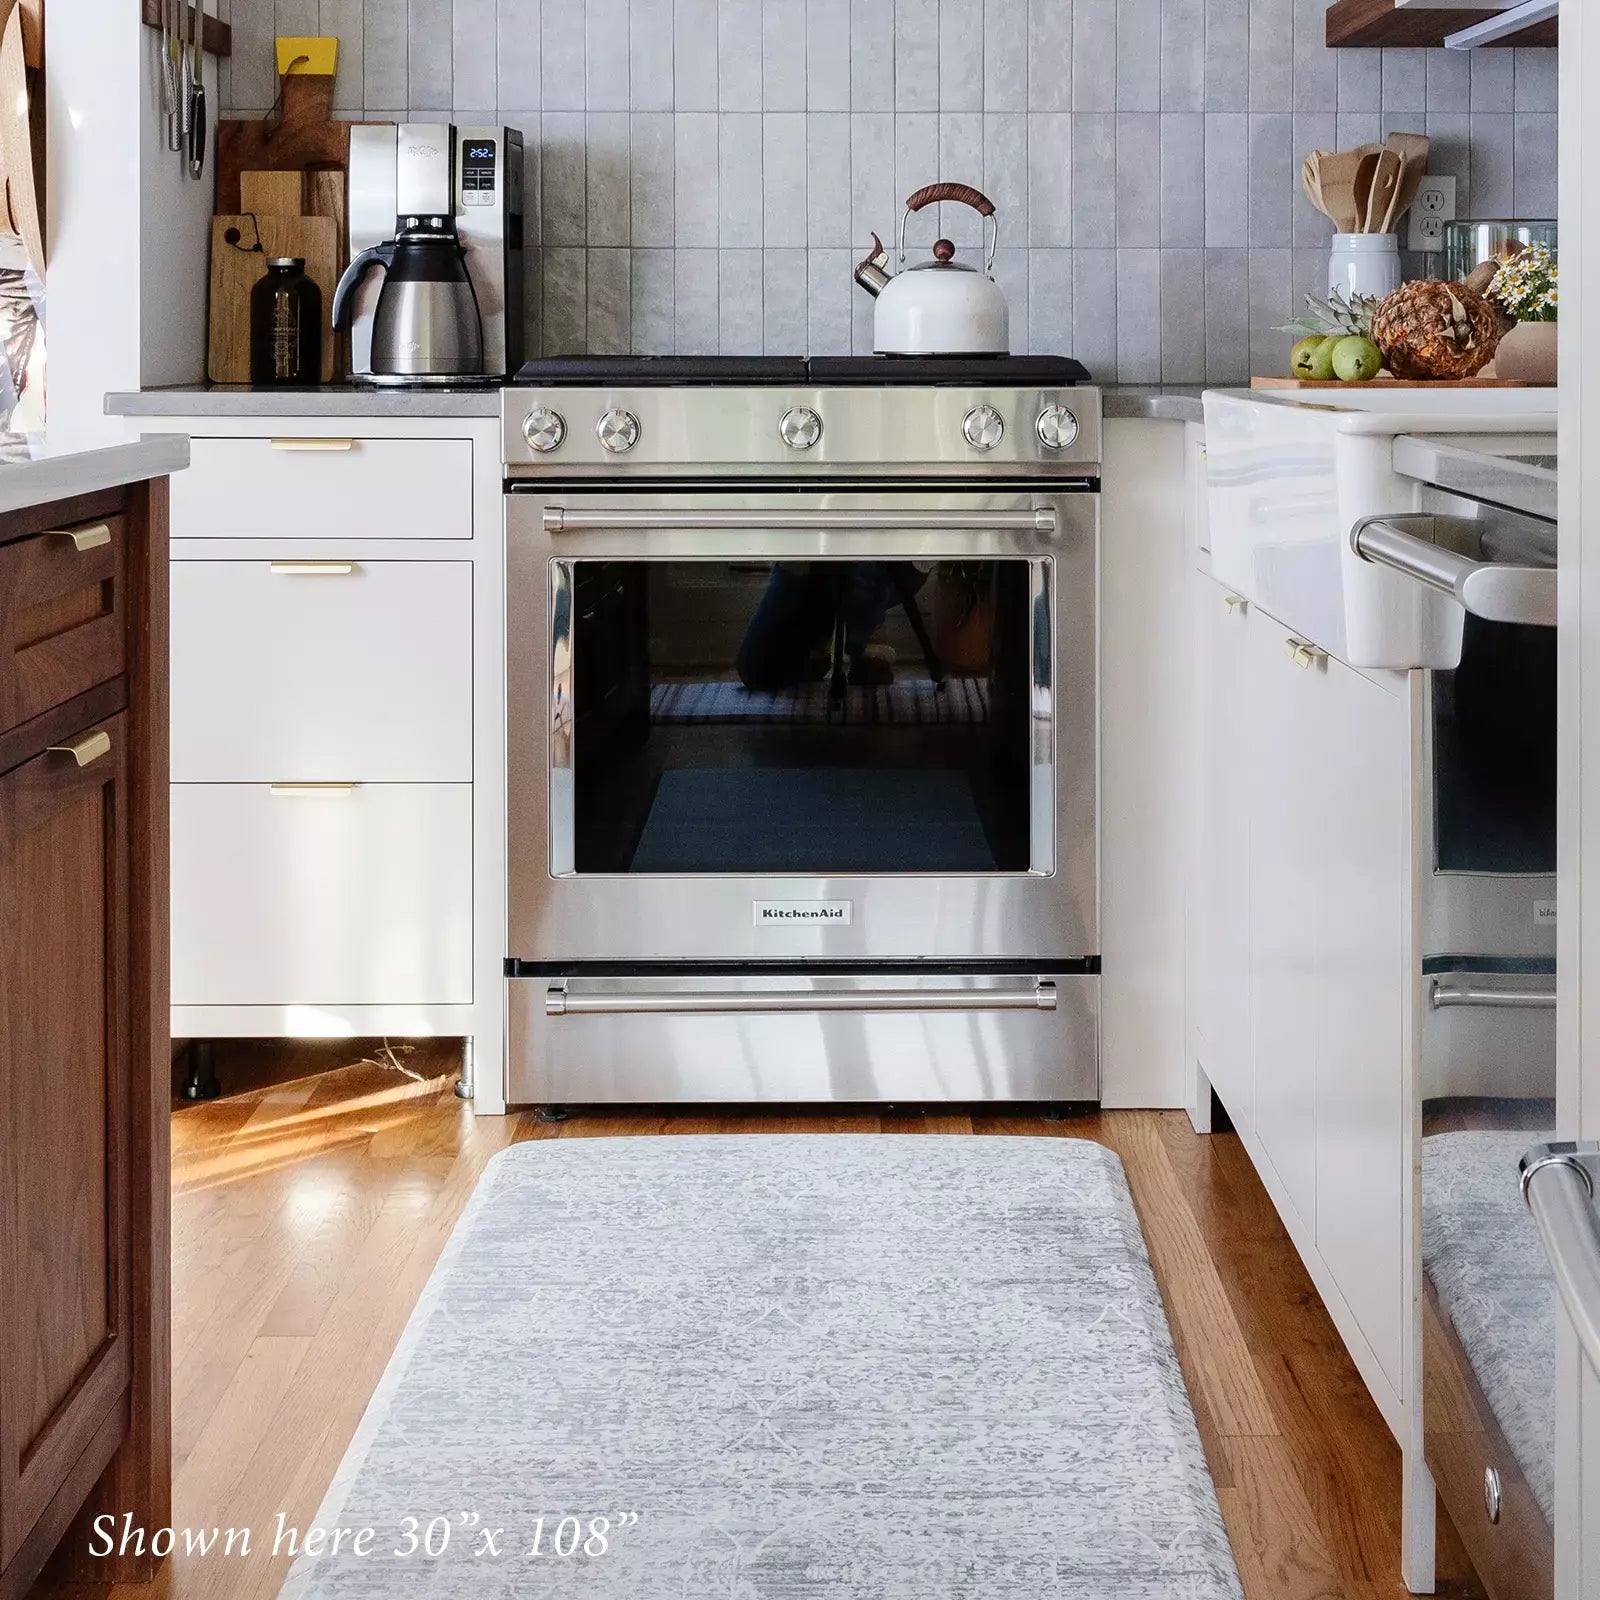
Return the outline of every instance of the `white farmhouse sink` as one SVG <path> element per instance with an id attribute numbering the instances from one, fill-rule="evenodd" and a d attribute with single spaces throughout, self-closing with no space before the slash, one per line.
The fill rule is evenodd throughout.
<path id="1" fill-rule="evenodd" d="M 1351 666 L 1377 668 L 1452 667 L 1459 662 L 1463 613 L 1456 602 L 1396 572 L 1358 558 L 1348 543 L 1352 527 L 1364 516 L 1417 511 L 1420 487 L 1393 470 L 1393 437 L 1405 433 L 1555 433 L 1554 392 L 1548 389 L 1309 391 L 1316 400 L 1298 401 L 1260 393 L 1213 391 L 1204 395 L 1212 574 L 1292 630 Z"/>

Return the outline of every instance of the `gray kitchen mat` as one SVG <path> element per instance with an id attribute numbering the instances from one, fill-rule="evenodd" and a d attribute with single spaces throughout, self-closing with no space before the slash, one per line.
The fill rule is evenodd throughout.
<path id="1" fill-rule="evenodd" d="M 1431 1135 L 1423 1139 L 1422 1186 L 1422 1252 L 1425 1271 L 1519 1467 L 1548 1521 L 1553 1521 L 1557 1293 L 1534 1221 L 1520 1194 L 1519 1158 L 1531 1147 L 1556 1137 L 1552 1131 L 1468 1131 Z"/>
<path id="2" fill-rule="evenodd" d="M 1097 1144 L 1073 1139 L 815 1134 L 548 1140 L 515 1145 L 490 1162 L 415 1310 L 315 1521 L 321 1528 L 376 1529 L 363 1557 L 350 1549 L 297 1564 L 283 1593 L 296 1598 L 585 1596 L 629 1600 L 1240 1600 L 1237 1574 L 1120 1161 Z"/>

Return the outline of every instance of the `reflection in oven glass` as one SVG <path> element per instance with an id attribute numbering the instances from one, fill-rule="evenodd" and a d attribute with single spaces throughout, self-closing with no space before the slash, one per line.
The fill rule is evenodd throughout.
<path id="1" fill-rule="evenodd" d="M 1030 639 L 1048 636 L 1047 619 L 1032 617 L 1029 562 L 1017 561 L 579 562 L 574 575 L 573 661 L 576 870 L 580 873 L 854 873 L 1026 871 L 1029 867 L 1032 728 Z"/>

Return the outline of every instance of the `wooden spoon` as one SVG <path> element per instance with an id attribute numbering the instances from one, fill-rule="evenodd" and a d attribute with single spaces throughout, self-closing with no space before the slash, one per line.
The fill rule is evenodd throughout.
<path id="1" fill-rule="evenodd" d="M 1370 201 L 1372 187 L 1381 151 L 1366 151 L 1357 156 L 1357 165 L 1352 184 L 1353 198 L 1352 225 L 1344 231 L 1353 232 L 1364 231 L 1366 215 Z"/>

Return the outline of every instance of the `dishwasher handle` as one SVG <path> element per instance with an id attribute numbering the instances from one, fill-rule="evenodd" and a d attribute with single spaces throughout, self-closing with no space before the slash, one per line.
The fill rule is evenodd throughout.
<path id="1" fill-rule="evenodd" d="M 1600 1374 L 1600 1212 L 1596 1211 L 1594 1162 L 1600 1161 L 1600 1144 L 1563 1142 L 1536 1146 L 1524 1155 L 1519 1165 L 1522 1194 L 1534 1218 L 1562 1300 L 1590 1365 Z"/>
<path id="2" fill-rule="evenodd" d="M 784 990 L 572 993 L 554 985 L 546 991 L 545 1008 L 549 1016 L 721 1013 L 924 1012 L 1054 1011 L 1057 1007 L 1056 984 L 1041 981 L 1025 989 L 918 989 L 842 991 Z"/>
<path id="3" fill-rule="evenodd" d="M 1042 505 L 1019 510 L 973 511 L 942 509 L 899 511 L 875 510 L 745 510 L 734 508 L 710 508 L 699 510 L 581 509 L 551 505 L 543 508 L 543 529 L 550 534 L 616 530 L 674 531 L 714 531 L 719 530 L 848 532 L 893 530 L 918 532 L 1013 531 L 1052 535 L 1057 531 L 1056 509 Z"/>
<path id="4" fill-rule="evenodd" d="M 1429 513 L 1416 514 L 1368 516 L 1352 527 L 1350 545 L 1360 559 L 1390 568 L 1453 598 L 1467 611 L 1488 621 L 1546 626 L 1557 625 L 1557 573 L 1555 568 L 1477 561 L 1408 530 L 1407 524 L 1435 527 L 1441 519 Z"/>

